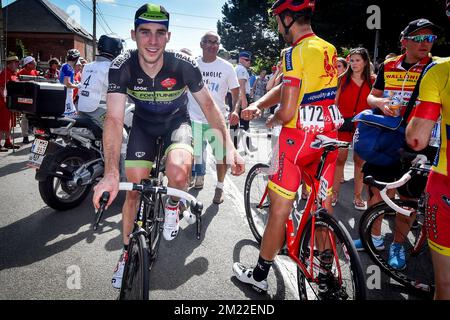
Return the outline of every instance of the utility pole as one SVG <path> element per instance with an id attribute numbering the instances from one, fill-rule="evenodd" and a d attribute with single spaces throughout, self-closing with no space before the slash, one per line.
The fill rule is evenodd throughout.
<path id="1" fill-rule="evenodd" d="M 6 58 L 6 49 L 5 40 L 6 42 L 5 33 L 5 29 L 3 15 L 3 10 L 2 1 L 0 0 L 0 69 L 3 69 L 3 64 Z"/>
<path id="2" fill-rule="evenodd" d="M 96 41 L 96 0 L 93 0 L 93 58 L 95 57 L 96 53 L 96 46 L 97 48 Z"/>

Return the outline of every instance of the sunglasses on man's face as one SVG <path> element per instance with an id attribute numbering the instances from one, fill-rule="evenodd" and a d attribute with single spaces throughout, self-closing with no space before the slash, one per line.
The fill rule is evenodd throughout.
<path id="1" fill-rule="evenodd" d="M 243 58 L 244 61 L 251 62 L 251 59 Z"/>
<path id="2" fill-rule="evenodd" d="M 410 40 L 415 41 L 413 42 L 420 43 L 424 42 L 433 43 L 437 38 L 437 36 L 435 35 L 418 35 L 414 36 L 406 36 L 403 38 Z"/>

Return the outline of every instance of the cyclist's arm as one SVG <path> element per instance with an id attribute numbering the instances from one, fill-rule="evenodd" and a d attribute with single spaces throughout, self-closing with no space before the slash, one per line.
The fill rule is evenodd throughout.
<path id="1" fill-rule="evenodd" d="M 297 105 L 300 92 L 300 86 L 284 86 L 280 85 L 281 91 L 280 89 L 281 99 L 281 105 L 274 115 L 273 123 L 280 122 L 285 124 L 291 121 L 294 117 L 297 110 Z"/>
<path id="2" fill-rule="evenodd" d="M 105 161 L 105 176 L 112 176 L 118 179 L 119 177 L 119 162 L 122 138 L 125 104 L 126 106 L 127 95 L 120 93 L 107 93 L 107 108 L 106 117 L 104 123 L 103 142 Z"/>
<path id="3" fill-rule="evenodd" d="M 416 117 L 414 117 L 409 123 L 406 130 L 406 139 L 409 146 L 414 150 L 419 151 L 424 149 L 428 145 L 434 125 L 435 125 L 435 121 Z"/>
<path id="4" fill-rule="evenodd" d="M 63 82 L 64 86 L 66 86 L 68 88 L 77 88 L 77 86 L 72 83 L 71 84 L 70 77 L 66 76 L 64 78 L 64 84 Z"/>
<path id="5" fill-rule="evenodd" d="M 268 92 L 260 99 L 254 103 L 253 103 L 257 108 L 261 110 L 264 109 L 269 108 L 279 103 L 280 103 L 281 97 L 281 89 L 282 85 L 280 84 L 273 88 Z"/>

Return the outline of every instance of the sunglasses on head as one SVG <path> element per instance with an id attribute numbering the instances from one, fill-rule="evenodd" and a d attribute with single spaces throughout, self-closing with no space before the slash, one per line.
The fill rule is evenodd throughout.
<path id="1" fill-rule="evenodd" d="M 433 43 L 437 38 L 437 36 L 435 35 L 417 35 L 413 36 L 406 36 L 403 38 L 410 40 L 415 41 L 413 42 L 420 43 L 424 42 Z"/>

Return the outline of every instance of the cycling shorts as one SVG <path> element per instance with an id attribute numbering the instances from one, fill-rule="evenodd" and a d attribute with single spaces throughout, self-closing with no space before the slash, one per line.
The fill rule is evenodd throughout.
<path id="1" fill-rule="evenodd" d="M 126 168 L 146 168 L 151 169 L 157 153 L 156 142 L 158 137 L 162 137 L 164 155 L 167 155 L 171 150 L 178 149 L 184 149 L 193 155 L 192 131 L 189 118 L 184 115 L 175 117 L 163 123 L 150 123 L 134 115 L 132 127 L 127 147 L 127 151 L 125 165 Z"/>
<path id="2" fill-rule="evenodd" d="M 270 190 L 289 200 L 293 200 L 300 185 L 302 180 L 302 175 L 305 171 L 311 178 L 315 175 L 323 153 L 323 149 L 314 149 L 310 147 L 312 142 L 315 140 L 316 134 L 310 134 L 295 128 L 289 128 L 283 127 L 280 134 L 279 141 L 278 160 L 277 162 L 278 168 L 275 174 L 271 176 L 268 186 Z M 331 195 L 338 152 L 336 150 L 328 154 L 324 167 L 321 180 L 321 189 L 326 190 L 327 195 Z M 337 139 L 337 130 L 322 134 L 334 139 Z M 310 181 L 305 180 L 310 185 Z"/>
<path id="3" fill-rule="evenodd" d="M 450 256 L 450 177 L 433 172 L 431 172 L 428 178 L 428 181 L 426 189 L 428 199 L 426 211 L 426 224 L 429 248 L 445 256 Z"/>

